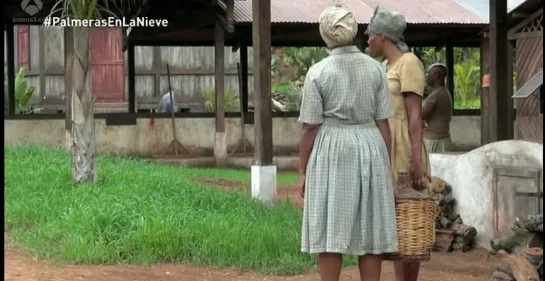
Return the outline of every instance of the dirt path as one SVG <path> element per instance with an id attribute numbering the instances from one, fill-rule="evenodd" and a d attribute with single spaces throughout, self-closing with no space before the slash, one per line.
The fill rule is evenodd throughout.
<path id="1" fill-rule="evenodd" d="M 116 266 L 53 265 L 43 261 L 38 261 L 5 244 L 5 281 L 12 281 L 165 281 L 293 281 L 317 281 L 320 277 L 315 273 L 286 277 L 265 276 L 253 273 L 239 272 L 232 270 L 219 270 L 208 268 L 203 268 L 181 264 L 174 264 L 156 265 L 151 267 L 137 266 L 128 267 Z M 420 281 L 488 281 L 497 263 L 493 257 L 488 258 L 485 250 L 477 250 L 467 253 L 434 254 L 432 261 L 423 264 Z M 241 187 L 249 194 L 249 184 L 215 179 L 198 179 L 203 183 L 216 186 L 228 191 Z M 279 200 L 287 200 L 297 206 L 302 207 L 302 200 L 297 189 L 293 187 L 278 187 Z M 359 281 L 357 268 L 348 268 L 343 271 L 341 281 Z M 382 281 L 395 281 L 391 262 L 385 262 L 383 266 Z"/>
<path id="2" fill-rule="evenodd" d="M 180 264 L 168 265 L 157 265 L 152 267 L 92 266 L 51 265 L 45 262 L 35 260 L 11 248 L 6 248 L 5 253 L 5 281 L 12 281 L 142 281 L 285 281 L 315 281 L 320 279 L 316 273 L 287 277 L 276 277 L 266 276 L 250 273 L 242 273 L 230 270 L 217 270 Z M 435 254 L 431 262 L 424 263 L 420 281 L 487 281 L 492 273 L 495 264 L 493 258 L 486 258 L 486 251 L 478 250 L 470 253 L 458 254 Z M 384 262 L 382 281 L 394 281 L 392 266 L 389 262 Z M 348 268 L 343 271 L 342 281 L 356 281 L 358 274 L 356 268 Z"/>

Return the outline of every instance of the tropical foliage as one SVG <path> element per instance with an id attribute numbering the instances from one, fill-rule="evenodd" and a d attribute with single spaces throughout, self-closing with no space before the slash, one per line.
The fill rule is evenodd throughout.
<path id="1" fill-rule="evenodd" d="M 480 109 L 480 54 L 479 49 L 471 48 L 454 48 L 454 59 L 455 63 L 454 68 L 454 104 L 455 109 Z M 421 58 L 426 68 L 435 63 L 446 63 L 446 52 L 444 48 L 423 48 L 421 51 Z"/>
<path id="2" fill-rule="evenodd" d="M 318 62 L 327 56 L 326 48 L 321 47 L 311 47 L 303 48 L 289 47 L 284 49 L 284 63 L 294 66 L 297 70 L 297 75 L 300 77 L 304 76 L 312 65 Z"/>
<path id="3" fill-rule="evenodd" d="M 25 77 L 25 72 L 26 72 L 24 68 L 20 68 L 16 76 L 15 81 L 15 100 L 16 112 L 24 114 L 30 114 L 34 113 L 34 109 L 29 105 L 31 99 L 34 94 L 35 90 L 35 86 L 29 86 L 27 81 Z"/>
<path id="4" fill-rule="evenodd" d="M 302 92 L 302 86 L 295 83 L 291 83 L 285 94 L 284 94 L 286 106 L 287 111 L 297 111 L 299 110 L 301 105 Z"/>
<path id="5" fill-rule="evenodd" d="M 311 66 L 327 56 L 326 49 L 318 47 L 300 48 L 288 47 L 290 48 L 283 48 L 282 52 L 276 52 L 273 56 L 272 63 L 273 69 L 272 74 L 274 83 L 272 91 L 275 93 L 281 93 L 287 98 L 289 96 L 301 96 L 301 85 L 304 80 L 305 74 Z M 479 49 L 467 48 L 454 48 L 455 63 L 454 70 L 454 82 L 455 88 L 454 95 L 455 109 L 480 109 L 480 56 Z M 446 52 L 444 48 L 427 47 L 425 48 L 415 48 L 414 51 L 422 60 L 426 68 L 435 63 L 446 63 Z M 277 81 L 280 78 L 278 65 L 283 64 L 296 69 L 294 76 L 290 78 L 290 81 Z M 289 109 L 298 110 L 298 103 L 292 103 Z M 297 92 L 297 94 L 291 94 L 292 91 Z M 281 56 L 276 53 L 281 53 Z"/>
<path id="6" fill-rule="evenodd" d="M 240 110 L 240 103 L 238 95 L 234 90 L 229 88 L 225 90 L 224 100 L 225 108 L 225 112 L 236 112 Z M 216 107 L 216 96 L 214 88 L 210 88 L 206 90 L 201 94 L 202 101 L 207 112 L 214 112 Z"/>

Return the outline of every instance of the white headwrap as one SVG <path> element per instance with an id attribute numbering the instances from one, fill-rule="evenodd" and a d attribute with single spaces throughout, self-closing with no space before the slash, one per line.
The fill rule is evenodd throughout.
<path id="1" fill-rule="evenodd" d="M 358 27 L 356 20 L 352 13 L 340 7 L 329 7 L 323 11 L 319 18 L 319 29 L 321 36 L 329 49 L 349 45 L 356 36 Z"/>
<path id="2" fill-rule="evenodd" d="M 430 65 L 428 69 L 426 70 L 429 71 L 433 68 L 435 67 L 439 67 L 443 68 L 444 71 L 447 72 L 447 66 L 445 64 L 439 63 L 435 63 L 431 65 Z"/>

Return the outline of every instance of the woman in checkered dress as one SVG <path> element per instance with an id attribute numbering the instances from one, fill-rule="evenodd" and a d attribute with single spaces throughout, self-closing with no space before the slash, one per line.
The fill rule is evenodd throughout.
<path id="1" fill-rule="evenodd" d="M 304 213 L 302 235 L 302 251 L 318 255 L 322 281 L 338 281 L 342 264 L 342 255 L 359 255 L 361 280 L 378 281 L 380 277 L 381 261 L 379 254 L 396 252 L 398 248 L 392 180 L 389 157 L 390 131 L 388 123 L 390 112 L 386 75 L 381 64 L 351 44 L 357 32 L 357 24 L 352 13 L 338 7 L 333 7 L 325 10 L 320 17 L 320 32 L 330 52 L 329 56 L 309 69 L 305 81 L 299 121 L 303 124 L 300 145 L 300 184 L 304 197 Z"/>

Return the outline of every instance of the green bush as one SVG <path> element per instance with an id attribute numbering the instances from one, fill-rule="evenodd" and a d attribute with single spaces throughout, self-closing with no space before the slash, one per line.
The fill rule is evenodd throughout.
<path id="1" fill-rule="evenodd" d="M 28 86 L 28 83 L 25 77 L 25 72 L 26 72 L 24 68 L 20 68 L 16 76 L 15 81 L 15 103 L 17 112 L 23 114 L 29 114 L 33 113 L 33 109 L 29 105 L 30 100 L 34 94 L 35 90 L 35 86 Z"/>
<path id="2" fill-rule="evenodd" d="M 228 87 L 225 92 L 224 100 L 225 104 L 225 112 L 236 112 L 240 111 L 240 103 L 238 93 Z M 206 90 L 201 94 L 201 98 L 203 102 L 206 111 L 211 112 L 215 112 L 216 104 L 215 88 L 211 88 Z"/>

